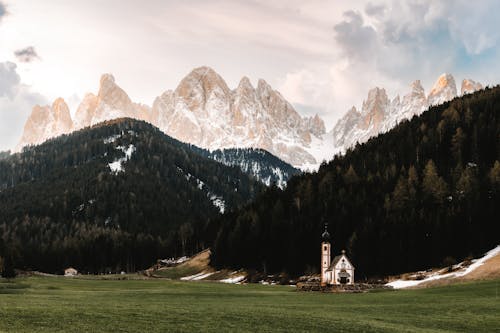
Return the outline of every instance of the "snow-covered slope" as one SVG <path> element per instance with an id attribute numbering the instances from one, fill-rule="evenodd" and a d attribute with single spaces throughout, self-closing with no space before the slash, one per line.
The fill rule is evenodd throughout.
<path id="1" fill-rule="evenodd" d="M 475 92 L 475 91 L 483 89 L 483 88 L 482 84 L 473 80 L 469 79 L 465 79 L 462 81 L 461 90 L 461 95 L 463 95 Z"/>
<path id="2" fill-rule="evenodd" d="M 419 80 L 413 82 L 407 95 L 390 99 L 385 89 L 376 87 L 370 90 L 366 99 L 360 108 L 352 107 L 336 124 L 331 131 L 326 132 L 324 121 L 317 115 L 309 118 L 301 116 L 284 97 L 261 78 L 255 88 L 247 77 L 243 77 L 235 89 L 231 90 L 222 77 L 209 67 L 199 67 L 190 72 L 179 84 L 175 90 L 167 90 L 155 99 L 152 108 L 132 102 L 126 92 L 118 86 L 110 73 L 102 75 L 97 95 L 90 93 L 86 95 L 76 111 L 73 123 L 65 102 L 59 99 L 50 107 L 35 106 L 25 126 L 25 130 L 18 146 L 18 150 L 26 145 L 40 143 L 49 138 L 111 119 L 127 117 L 148 121 L 176 139 L 210 150 L 234 148 L 257 148 L 265 150 L 294 166 L 306 170 L 316 170 L 322 161 L 332 159 L 335 154 L 340 153 L 359 142 L 363 142 L 378 134 L 389 130 L 401 121 L 419 114 L 432 105 L 443 103 L 458 95 L 453 75 L 445 74 L 440 76 L 427 96 Z M 461 94 L 470 93 L 482 88 L 480 83 L 467 79 L 462 81 Z"/>
<path id="3" fill-rule="evenodd" d="M 457 96 L 457 91 L 455 82 L 454 77 L 450 74 L 442 74 L 438 79 L 431 90 L 428 96 L 428 105 L 438 105 L 450 100 Z"/>
<path id="4" fill-rule="evenodd" d="M 414 287 L 422 285 L 427 285 L 431 282 L 434 282 L 440 280 L 451 281 L 461 279 L 459 278 L 466 279 L 485 265 L 496 265 L 497 260 L 500 256 L 500 245 L 486 253 L 483 257 L 476 259 L 466 263 L 464 262 L 452 266 L 452 272 L 449 272 L 449 268 L 437 270 L 424 271 L 410 274 L 407 279 L 399 279 L 391 281 L 387 285 L 397 289 Z M 499 267 L 495 266 L 483 271 L 491 272 L 493 270 L 496 274 L 493 276 L 498 277 Z M 476 279 L 481 279 L 489 274 L 484 274 L 473 277 Z"/>
<path id="5" fill-rule="evenodd" d="M 157 98 L 153 104 L 151 122 L 167 134 L 181 140 L 210 150 L 228 148 L 261 148 L 298 167 L 307 163 L 314 164 L 318 162 L 311 152 L 312 144 L 315 139 L 322 140 L 325 133 L 325 125 L 318 116 L 303 119 L 283 97 L 263 80 L 259 80 L 256 89 L 245 76 L 234 91 L 229 89 L 226 83 L 212 68 L 201 67 L 195 69 L 183 79 L 175 91 L 167 91 Z"/>
<path id="6" fill-rule="evenodd" d="M 255 89 L 248 78 L 243 77 L 236 89 L 231 90 L 221 76 L 208 66 L 195 69 L 185 77 L 174 91 L 168 90 L 154 100 L 152 109 L 144 105 L 133 103 L 125 91 L 118 86 L 110 73 L 102 75 L 98 94 L 87 93 L 75 113 L 74 122 L 64 127 L 64 131 L 58 130 L 60 124 L 50 116 L 37 116 L 39 108 L 27 122 L 28 129 L 18 147 L 40 143 L 48 138 L 67 132 L 94 125 L 100 122 L 117 118 L 128 117 L 148 121 L 179 140 L 211 150 L 229 148 L 260 148 L 268 151 L 294 166 L 315 165 L 322 161 L 325 130 L 324 121 L 318 116 L 309 118 L 301 117 L 285 99 L 264 80 L 259 80 Z"/>
<path id="7" fill-rule="evenodd" d="M 348 148 L 354 146 L 357 142 L 361 143 L 378 134 L 389 130 L 403 120 L 410 119 L 426 110 L 429 106 L 441 104 L 450 100 L 457 96 L 457 92 L 455 80 L 451 74 L 443 74 L 438 78 L 427 97 L 419 79 L 410 85 L 410 91 L 401 98 L 397 96 L 390 101 L 385 90 L 380 88 L 374 88 L 369 91 L 367 99 L 363 102 L 361 110 L 352 107 L 336 124 L 332 130 L 333 144 L 335 152 L 344 151 Z M 462 82 L 461 94 L 470 93 L 483 88 L 481 84 L 468 79 Z"/>
<path id="8" fill-rule="evenodd" d="M 286 187 L 287 181 L 294 175 L 301 172 L 292 166 L 266 151 L 261 149 L 245 148 L 230 149 L 216 150 L 212 151 L 204 150 L 203 155 L 209 158 L 228 166 L 237 166 L 244 172 L 251 175 L 256 179 L 268 186 L 274 183 L 281 188 Z"/>

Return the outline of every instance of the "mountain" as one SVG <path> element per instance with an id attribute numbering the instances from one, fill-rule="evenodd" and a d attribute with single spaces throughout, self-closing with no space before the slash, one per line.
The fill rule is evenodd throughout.
<path id="1" fill-rule="evenodd" d="M 451 100 L 452 99 L 457 96 L 457 90 L 454 78 L 451 74 L 442 74 L 438 79 L 432 88 L 428 96 L 427 101 L 429 105 L 438 105 Z"/>
<path id="2" fill-rule="evenodd" d="M 152 107 L 132 102 L 126 92 L 117 85 L 112 74 L 105 74 L 101 77 L 99 90 L 97 95 L 90 93 L 85 96 L 75 113 L 73 124 L 68 123 L 63 132 L 59 130 L 59 121 L 48 110 L 42 113 L 37 110 L 43 107 L 36 106 L 31 117 L 27 121 L 23 136 L 18 146 L 18 150 L 26 145 L 40 143 L 51 137 L 96 124 L 105 120 L 126 117 L 147 121 L 158 127 L 165 133 L 181 141 L 212 150 L 230 148 L 258 148 L 266 150 L 287 162 L 296 166 L 321 163 L 316 156 L 321 147 L 325 130 L 324 121 L 319 117 L 302 118 L 294 109 L 279 93 L 263 80 L 259 80 L 255 89 L 248 78 L 242 78 L 237 88 L 232 91 L 223 79 L 212 69 L 205 66 L 195 69 L 185 77 L 174 91 L 168 90 L 156 98 Z"/>
<path id="3" fill-rule="evenodd" d="M 360 279 L 423 269 L 481 254 L 498 245 L 500 230 L 498 219 L 500 212 L 500 90 L 499 86 L 456 98 L 448 103 L 430 107 L 428 111 L 400 123 L 392 129 L 348 150 L 320 168 L 317 173 L 304 173 L 291 179 L 284 191 L 269 188 L 248 205 L 219 218 L 220 228 L 214 239 L 212 263 L 218 268 L 225 267 L 253 269 L 269 274 L 284 272 L 300 274 L 319 270 L 319 250 L 324 223 L 328 223 L 334 254 L 345 249 L 356 268 L 356 274 Z M 390 107 L 390 103 L 381 89 L 371 92 L 372 102 L 363 103 L 364 108 Z M 372 118 L 351 109 L 351 119 L 366 120 L 367 125 L 377 123 L 377 112 Z"/>
<path id="4" fill-rule="evenodd" d="M 225 148 L 259 148 L 264 149 L 293 165 L 312 164 L 316 163 L 315 157 L 308 151 L 311 147 L 313 137 L 320 138 L 326 133 L 323 121 L 318 117 L 302 118 L 286 100 L 263 80 L 259 80 L 255 89 L 248 78 L 243 77 L 235 90 L 229 89 L 225 81 L 213 70 L 207 67 L 201 67 L 195 69 L 185 77 L 174 91 L 167 91 L 157 98 L 153 104 L 151 121 L 166 133 L 182 141 L 191 143 L 211 150 Z"/>
<path id="5" fill-rule="evenodd" d="M 33 108 L 32 112 L 24 126 L 24 131 L 19 143 L 17 150 L 27 145 L 34 145 L 39 144 L 50 138 L 71 132 L 73 128 L 73 123 L 68 106 L 62 98 L 57 98 L 51 106 L 41 106 L 37 105 Z"/>
<path id="6" fill-rule="evenodd" d="M 117 85 L 114 78 L 111 74 L 105 74 L 101 76 L 99 92 L 97 96 L 90 93 L 86 95 L 75 113 L 75 129 L 79 129 L 97 124 L 104 121 L 118 118 L 127 117 L 142 120 L 149 121 L 150 115 L 150 111 L 148 107 L 143 105 L 132 102 L 126 92 Z"/>
<path id="7" fill-rule="evenodd" d="M 266 151 L 261 149 L 247 148 L 236 148 L 210 151 L 198 148 L 196 151 L 204 156 L 228 166 L 236 166 L 246 173 L 268 186 L 275 184 L 280 188 L 285 188 L 288 180 L 293 176 L 299 174 L 301 171 Z"/>
<path id="8" fill-rule="evenodd" d="M 192 146 L 177 141 L 146 122 L 129 119 L 117 119 L 55 138 L 0 160 L 0 238 L 17 256 L 17 268 L 30 268 L 53 272 L 68 266 L 77 266 L 79 270 L 100 271 L 107 267 L 111 270 L 131 270 L 149 266 L 158 258 L 196 252 L 204 247 L 203 235 L 197 234 L 210 220 L 247 202 L 263 189 L 264 185 L 244 173 L 237 167 L 230 167 L 196 153 Z"/>
<path id="9" fill-rule="evenodd" d="M 437 80 L 427 96 L 419 80 L 414 81 L 410 86 L 410 90 L 402 99 L 398 96 L 390 100 L 385 90 L 381 88 L 374 88 L 369 91 L 367 98 L 363 103 L 360 111 L 353 107 L 337 122 L 332 131 L 334 151 L 344 151 L 349 148 L 354 146 L 357 142 L 362 143 L 372 137 L 389 130 L 403 120 L 410 119 L 414 116 L 420 114 L 430 106 L 438 105 L 451 100 L 457 96 L 457 90 L 454 78 L 451 74 L 442 74 Z M 461 95 L 483 89 L 481 84 L 469 79 L 462 81 Z"/>
<path id="10" fill-rule="evenodd" d="M 462 81 L 461 90 L 461 95 L 463 95 L 475 92 L 476 91 L 483 89 L 483 87 L 481 83 L 474 81 L 470 79 L 465 79 Z"/>
<path id="11" fill-rule="evenodd" d="M 181 141 L 211 150 L 234 148 L 256 148 L 265 150 L 294 166 L 305 170 L 318 168 L 321 162 L 330 160 L 336 153 L 340 153 L 360 142 L 364 142 L 370 138 L 391 129 L 401 121 L 420 114 L 430 106 L 446 102 L 457 96 L 457 89 L 453 75 L 444 74 L 439 77 L 427 96 L 419 80 L 413 82 L 408 93 L 401 98 L 397 96 L 391 99 L 385 89 L 376 87 L 370 90 L 360 109 L 353 107 L 337 122 L 331 131 L 327 132 L 323 120 L 317 115 L 313 117 L 302 117 L 282 95 L 261 78 L 255 88 L 247 77 L 243 77 L 235 89 L 230 89 L 222 77 L 209 67 L 199 67 L 190 72 L 179 84 L 175 90 L 168 90 L 156 98 L 151 107 L 132 102 L 126 92 L 118 86 L 112 74 L 103 74 L 97 95 L 90 93 L 85 96 L 75 113 L 73 125 L 69 116 L 58 116 L 54 108 L 35 106 L 16 151 L 28 144 L 38 144 L 49 138 L 93 125 L 105 120 L 126 117 L 147 121 L 161 129 L 165 133 Z M 466 78 L 462 82 L 461 95 L 483 89 L 481 84 Z M 65 104 L 60 98 L 55 104 Z"/>

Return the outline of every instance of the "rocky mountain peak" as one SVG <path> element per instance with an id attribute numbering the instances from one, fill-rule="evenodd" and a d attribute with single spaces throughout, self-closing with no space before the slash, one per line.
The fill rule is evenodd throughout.
<path id="1" fill-rule="evenodd" d="M 78 107 L 75 116 L 75 129 L 78 129 L 96 124 L 103 121 L 124 117 L 127 117 L 144 120 L 150 120 L 149 108 L 139 104 L 133 103 L 125 91 L 115 82 L 115 77 L 111 74 L 104 74 L 101 76 L 99 90 L 97 96 L 91 93 L 86 94 L 84 98 Z"/>
<path id="2" fill-rule="evenodd" d="M 412 95 L 423 96 L 425 97 L 425 91 L 422 85 L 420 80 L 415 80 L 410 84 L 411 92 Z"/>
<path id="3" fill-rule="evenodd" d="M 321 137 L 326 131 L 326 129 L 324 121 L 320 118 L 318 114 L 315 114 L 315 116 L 306 119 L 307 124 L 306 125 L 309 131 L 317 137 Z"/>
<path id="4" fill-rule="evenodd" d="M 380 127 L 385 117 L 386 110 L 387 110 L 390 103 L 385 89 L 376 87 L 370 90 L 367 98 L 363 103 L 362 111 L 363 117 L 361 125 L 361 129 L 362 128 L 371 132 L 376 132 Z"/>
<path id="5" fill-rule="evenodd" d="M 176 90 L 177 95 L 187 100 L 191 100 L 193 103 L 189 108 L 194 108 L 199 106 L 199 103 L 205 102 L 212 97 L 221 98 L 219 97 L 228 98 L 230 95 L 230 90 L 223 78 L 210 67 L 203 66 L 194 69 L 181 81 Z"/>
<path id="6" fill-rule="evenodd" d="M 115 82 L 114 76 L 110 74 L 103 74 L 101 77 L 99 90 L 98 95 L 100 102 L 103 102 L 116 109 L 125 109 L 129 108 L 132 102 L 129 97 L 124 90 L 119 87 Z"/>
<path id="7" fill-rule="evenodd" d="M 386 92 L 384 88 L 375 87 L 368 92 L 368 96 L 367 98 L 363 103 L 363 107 L 362 109 L 364 113 L 369 113 L 374 111 L 374 109 L 377 109 L 378 111 L 386 105 L 389 104 L 389 100 Z"/>
<path id="8" fill-rule="evenodd" d="M 479 90 L 483 89 L 483 88 L 482 84 L 471 79 L 465 79 L 462 81 L 461 88 L 461 95 L 472 93 Z"/>
<path id="9" fill-rule="evenodd" d="M 261 99 L 266 99 L 264 98 L 269 97 L 273 90 L 271 86 L 263 79 L 259 79 L 258 81 L 257 88 L 257 92 Z"/>
<path id="10" fill-rule="evenodd" d="M 71 130 L 73 126 L 73 122 L 71 117 L 69 108 L 67 104 L 63 98 L 57 98 L 53 103 L 51 109 L 55 122 L 55 126 L 58 127 L 58 131 L 62 133 L 66 133 Z"/>
<path id="11" fill-rule="evenodd" d="M 240 80 L 240 81 L 236 90 L 236 93 L 239 94 L 243 94 L 254 93 L 255 91 L 255 89 L 251 83 L 249 78 L 245 76 Z"/>
<path id="12" fill-rule="evenodd" d="M 457 90 L 455 82 L 454 77 L 450 74 L 445 73 L 440 76 L 435 83 L 429 94 L 428 99 L 428 105 L 438 105 L 450 100 L 457 96 Z"/>
<path id="13" fill-rule="evenodd" d="M 32 110 L 32 112 L 25 124 L 23 133 L 20 141 L 15 151 L 20 151 L 23 146 L 41 143 L 53 137 L 68 133 L 72 130 L 73 124 L 68 106 L 63 98 L 57 98 L 51 106 L 46 105 L 46 106 L 35 105 Z"/>

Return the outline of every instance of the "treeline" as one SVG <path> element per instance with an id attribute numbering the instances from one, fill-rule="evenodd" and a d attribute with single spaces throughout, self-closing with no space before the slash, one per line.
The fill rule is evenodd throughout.
<path id="1" fill-rule="evenodd" d="M 394 129 L 350 150 L 321 167 L 318 173 L 301 175 L 291 179 L 285 191 L 272 188 L 263 193 L 252 203 L 241 210 L 222 216 L 213 247 L 213 263 L 218 267 L 243 267 L 265 271 L 298 273 L 318 271 L 320 235 L 326 221 L 333 239 L 333 252 L 338 253 L 345 248 L 356 267 L 358 277 L 409 271 L 447 262 L 482 253 L 500 242 L 500 113 L 500 88 L 496 87 L 459 98 L 431 109 L 419 116 L 400 124 Z"/>
<path id="2" fill-rule="evenodd" d="M 191 146 L 198 152 L 204 156 L 228 166 L 238 166 L 244 172 L 251 175 L 268 186 L 274 183 L 281 187 L 285 187 L 288 180 L 293 176 L 301 173 L 301 171 L 268 152 L 262 149 L 246 148 L 239 148 L 221 149 L 210 151 Z"/>
<path id="3" fill-rule="evenodd" d="M 209 246 L 203 233 L 209 220 L 220 215 L 220 209 L 213 201 L 220 198 L 226 210 L 242 206 L 262 190 L 263 185 L 242 172 L 238 167 L 228 167 L 195 153 L 190 147 L 169 137 L 147 123 L 128 119 L 122 119 L 51 140 L 39 146 L 25 148 L 21 154 L 14 154 L 0 160 L 0 234 L 3 244 L 0 248 L 0 257 L 13 258 L 17 269 L 34 269 L 52 272 L 59 271 L 70 265 L 84 271 L 94 272 L 144 269 L 158 258 L 190 254 Z M 109 164 L 121 160 L 123 172 L 113 172 Z M 126 156 L 127 148 L 131 153 L 129 160 Z"/>

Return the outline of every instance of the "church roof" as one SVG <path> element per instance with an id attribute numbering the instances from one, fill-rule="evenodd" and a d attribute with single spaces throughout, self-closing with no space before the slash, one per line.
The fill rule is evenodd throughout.
<path id="1" fill-rule="evenodd" d="M 353 265 L 345 254 L 345 251 L 342 251 L 344 252 L 340 255 L 335 256 L 332 261 L 331 264 L 327 270 L 328 271 L 333 271 L 333 270 L 339 261 L 343 258 L 351 265 L 353 269 L 355 268 L 354 265 Z"/>

